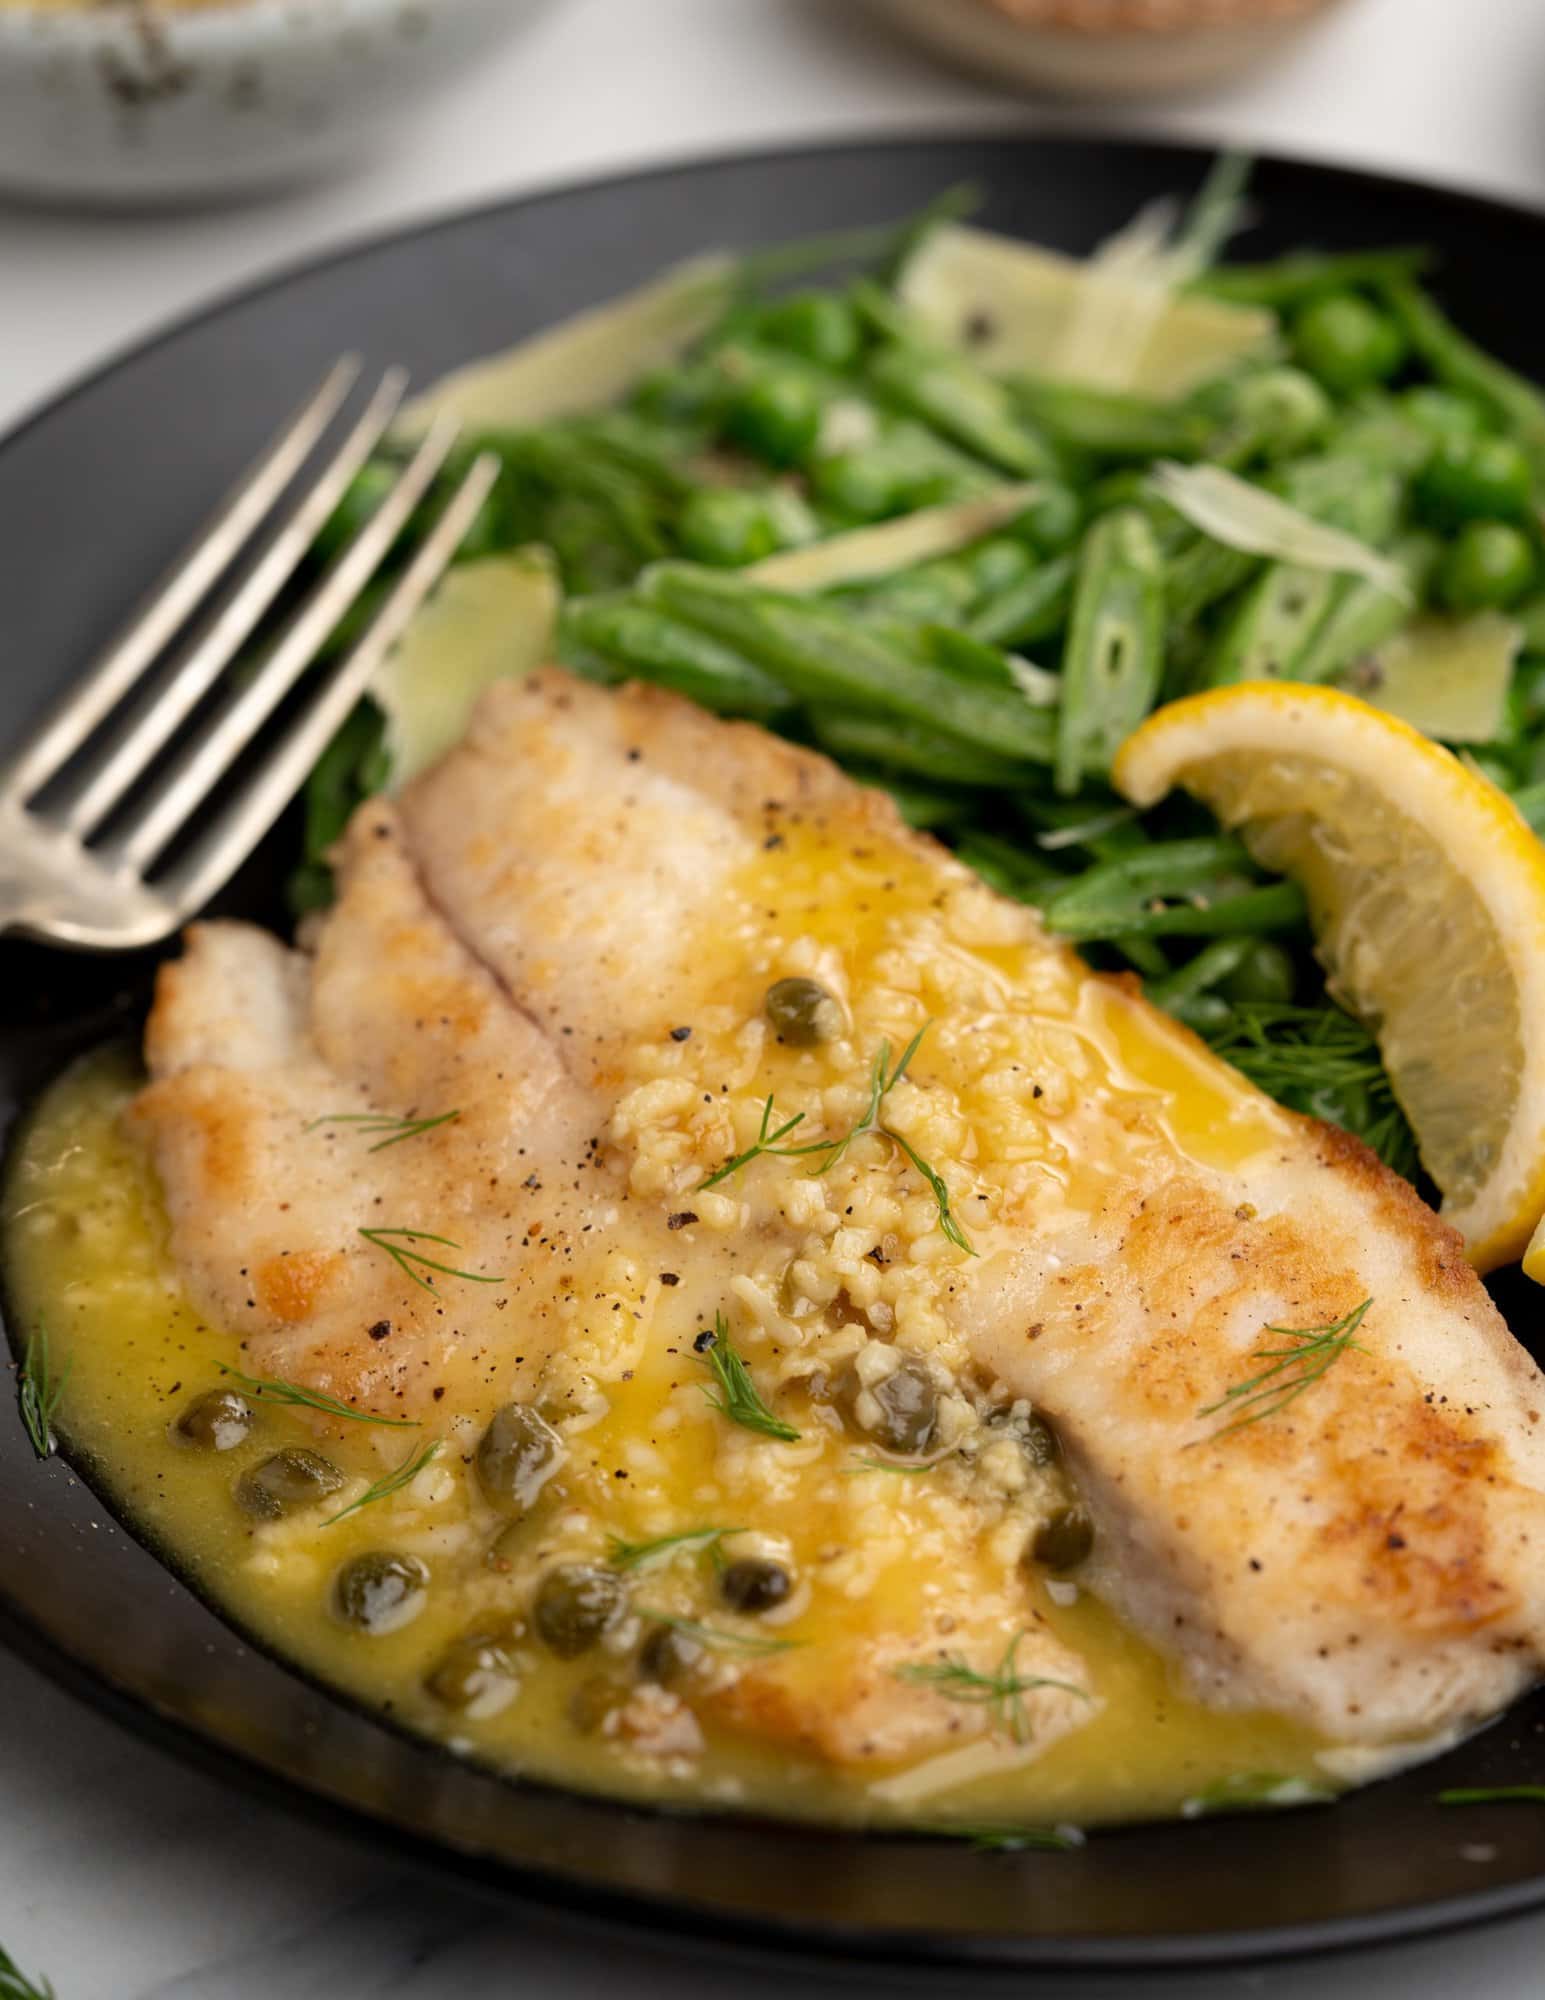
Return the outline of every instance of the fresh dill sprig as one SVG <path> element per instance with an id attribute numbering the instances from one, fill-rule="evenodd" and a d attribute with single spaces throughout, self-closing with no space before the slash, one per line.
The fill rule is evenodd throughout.
<path id="1" fill-rule="evenodd" d="M 744 1360 L 735 1349 L 730 1339 L 727 1321 L 722 1313 L 716 1313 L 712 1338 L 701 1358 L 713 1373 L 718 1391 L 705 1387 L 705 1394 L 713 1407 L 740 1426 L 780 1441 L 795 1442 L 801 1437 L 799 1430 L 775 1416 L 760 1396 Z"/>
<path id="2" fill-rule="evenodd" d="M 717 1553 L 719 1544 L 723 1539 L 746 1532 L 738 1527 L 705 1526 L 681 1531 L 640 1542 L 630 1542 L 618 1536 L 609 1537 L 607 1557 L 610 1566 L 620 1570 L 631 1570 L 644 1567 L 668 1552 L 697 1545 L 700 1553 Z"/>
<path id="3" fill-rule="evenodd" d="M 21 1419 L 35 1454 L 39 1460 L 47 1460 L 55 1450 L 53 1422 L 73 1367 L 73 1356 L 68 1360 L 62 1373 L 56 1377 L 53 1373 L 47 1329 L 40 1327 L 29 1340 L 18 1373 L 18 1397 Z"/>
<path id="4" fill-rule="evenodd" d="M 868 1102 L 862 1115 L 842 1137 L 785 1146 L 779 1143 L 803 1121 L 804 1114 L 798 1112 L 774 1128 L 774 1097 L 770 1094 L 764 1102 L 758 1137 L 752 1145 L 726 1162 L 699 1185 L 703 1189 L 712 1188 L 760 1156 L 797 1157 L 826 1155 L 811 1171 L 821 1177 L 836 1167 L 856 1140 L 871 1133 L 881 1137 L 900 1150 L 929 1186 L 938 1209 L 941 1232 L 968 1256 L 976 1254 L 951 1208 L 947 1184 L 901 1135 L 882 1121 L 886 1097 L 904 1077 L 931 1023 L 926 1020 L 909 1042 L 893 1069 L 890 1065 L 891 1045 L 888 1039 L 880 1042 L 870 1073 Z"/>
<path id="5" fill-rule="evenodd" d="M 475 1274 L 438 1261 L 411 1247 L 415 1243 L 427 1241 L 442 1247 L 461 1249 L 460 1244 L 446 1236 L 408 1228 L 360 1228 L 357 1233 L 369 1243 L 385 1251 L 408 1277 L 422 1288 L 433 1293 L 436 1289 L 432 1278 L 425 1278 L 414 1266 L 421 1266 L 424 1270 L 480 1284 L 498 1284 L 504 1282 L 503 1276 Z"/>
<path id="6" fill-rule="evenodd" d="M 35 1983 L 24 1975 L 6 1950 L 0 1946 L 0 2000 L 57 2000 L 55 1989 L 48 1980 L 42 1978 L 41 1983 Z"/>
<path id="7" fill-rule="evenodd" d="M 221 1372 L 231 1377 L 247 1393 L 258 1399 L 278 1404 L 308 1407 L 327 1414 L 360 1422 L 399 1428 L 419 1427 L 420 1420 L 387 1417 L 364 1411 L 331 1396 L 279 1379 L 254 1377 L 228 1364 L 218 1363 Z"/>
<path id="8" fill-rule="evenodd" d="M 1197 1411 L 1200 1418 L 1227 1412 L 1232 1419 L 1211 1434 L 1213 1441 L 1278 1414 L 1312 1386 L 1350 1347 L 1365 1352 L 1354 1337 L 1373 1301 L 1368 1297 L 1339 1320 L 1304 1329 L 1268 1325 L 1264 1331 L 1296 1342 L 1292 1347 L 1255 1349 L 1251 1358 L 1271 1364 L 1253 1377 L 1228 1389 L 1221 1398 Z"/>
<path id="9" fill-rule="evenodd" d="M 713 1649 L 755 1656 L 768 1656 L 792 1650 L 801 1645 L 801 1641 L 740 1633 L 640 1606 L 644 1616 L 654 1622 L 680 1632 Z"/>
<path id="10" fill-rule="evenodd" d="M 303 1129 L 305 1135 L 325 1126 L 348 1125 L 360 1127 L 364 1137 L 378 1132 L 388 1134 L 366 1149 L 371 1154 L 459 1119 L 461 1114 L 458 1108 L 444 1114 L 428 1118 L 396 1117 L 386 1113 L 325 1114 L 309 1122 Z"/>
<path id="11" fill-rule="evenodd" d="M 765 1155 L 791 1157 L 822 1150 L 823 1141 L 796 1147 L 784 1147 L 777 1143 L 803 1122 L 805 1113 L 796 1113 L 773 1130 L 771 1124 L 774 1114 L 774 1097 L 770 1093 L 764 1102 L 759 1133 L 752 1145 L 726 1162 L 699 1185 L 702 1190 L 710 1189 L 727 1179 L 758 1157 Z"/>
<path id="12" fill-rule="evenodd" d="M 1031 1850 L 1072 1851 L 1086 1844 L 1081 1830 L 1071 1827 L 1026 1826 L 1009 1823 L 942 1823 L 917 1830 L 942 1837 L 963 1840 L 974 1850 L 986 1852 L 1019 1852 Z"/>
<path id="13" fill-rule="evenodd" d="M 1233 1005 L 1227 1023 L 1207 1034 L 1210 1046 L 1263 1091 L 1292 1108 L 1325 1119 L 1360 1137 L 1391 1169 L 1410 1181 L 1420 1169 L 1415 1137 L 1394 1092 L 1373 1033 L 1362 1023 L 1336 1006 L 1309 1007 L 1267 1002 L 1243 1002 Z"/>
<path id="14" fill-rule="evenodd" d="M 1033 1674 L 1020 1674 L 1017 1668 L 1017 1651 L 1026 1634 L 1023 1629 L 1013 1635 L 996 1670 L 989 1674 L 974 1668 L 962 1660 L 951 1656 L 937 1662 L 912 1662 L 893 1669 L 893 1677 L 908 1684 L 930 1686 L 948 1700 L 989 1705 L 995 1721 L 1008 1731 L 1017 1745 L 1028 1741 L 1029 1721 L 1022 1696 L 1039 1689 L 1055 1688 L 1090 1700 L 1087 1691 L 1069 1682 Z"/>
<path id="15" fill-rule="evenodd" d="M 1437 1794 L 1437 1802 L 1444 1806 L 1503 1803 L 1524 1803 L 1545 1804 L 1545 1784 L 1514 1784 L 1509 1786 L 1449 1789 Z"/>
<path id="16" fill-rule="evenodd" d="M 1271 1772 L 1236 1772 L 1216 1780 L 1184 1801 L 1181 1808 L 1181 1817 L 1188 1820 L 1220 1813 L 1284 1810 L 1307 1805 L 1331 1803 L 1336 1794 L 1305 1779 Z"/>
<path id="17" fill-rule="evenodd" d="M 330 1525 L 372 1504 L 388 1497 L 408 1484 L 440 1451 L 439 1441 L 432 1441 L 416 1452 L 411 1452 L 403 1464 L 371 1484 L 360 1498 L 333 1515 L 326 1517 L 321 1525 Z"/>

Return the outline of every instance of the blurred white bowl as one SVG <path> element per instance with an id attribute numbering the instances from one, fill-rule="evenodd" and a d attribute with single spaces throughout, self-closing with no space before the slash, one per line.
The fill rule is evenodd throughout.
<path id="1" fill-rule="evenodd" d="M 158 7 L 145 0 L 106 5 L 0 5 L 0 190 L 125 203 L 197 201 L 305 179 L 385 141 L 425 96 L 472 68 L 545 0 L 229 0 L 194 8 Z"/>

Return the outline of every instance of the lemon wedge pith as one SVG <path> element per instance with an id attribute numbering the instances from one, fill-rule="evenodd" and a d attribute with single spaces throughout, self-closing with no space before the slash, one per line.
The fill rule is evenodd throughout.
<path id="1" fill-rule="evenodd" d="M 1132 802 L 1146 807 L 1180 784 L 1237 831 L 1262 865 L 1301 882 L 1332 992 L 1375 1029 L 1391 1080 L 1416 1134 L 1424 1164 L 1443 1194 L 1443 1214 L 1464 1236 L 1471 1259 L 1483 1270 L 1519 1256 L 1545 1209 L 1545 849 L 1503 792 L 1408 725 L 1345 693 L 1319 687 L 1260 681 L 1190 697 L 1159 710 L 1123 745 L 1113 768 L 1114 785 Z"/>

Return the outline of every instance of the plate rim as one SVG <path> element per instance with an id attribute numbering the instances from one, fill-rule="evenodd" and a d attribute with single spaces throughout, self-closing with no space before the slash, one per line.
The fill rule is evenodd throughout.
<path id="1" fill-rule="evenodd" d="M 1192 1931 L 1138 1937 L 1085 1933 L 1055 1938 L 942 1930 L 912 1932 L 859 1923 L 732 1912 L 678 1895 L 611 1888 L 529 1862 L 515 1865 L 410 1828 L 268 1764 L 118 1684 L 54 1639 L 10 1593 L 0 1588 L 0 1644 L 47 1680 L 142 1740 L 222 1783 L 236 1784 L 290 1813 L 390 1852 L 429 1875 L 451 1874 L 462 1887 L 567 1925 L 599 1927 L 621 1937 L 658 1934 L 662 1915 L 689 1927 L 668 1937 L 672 1950 L 895 1969 L 911 1966 L 933 1976 L 949 1968 L 991 1981 L 1038 1972 L 1107 1977 L 1116 1972 L 1168 1972 L 1306 1960 L 1436 1937 L 1545 1908 L 1545 1870 L 1525 1879 L 1411 1904 L 1220 1934 Z M 1047 131 L 1010 121 L 985 127 L 890 125 L 854 136 L 680 153 L 648 165 L 567 176 L 522 192 L 440 209 L 404 226 L 365 229 L 240 281 L 121 344 L 24 411 L 0 436 L 0 477 L 10 450 L 82 397 L 145 355 L 299 281 L 455 228 L 534 211 L 576 196 L 617 194 L 637 185 L 797 161 L 830 161 L 898 148 L 943 152 L 963 146 L 1077 152 L 1108 148 L 1202 169 L 1228 142 L 1156 136 L 1092 122 Z M 1467 212 L 1536 231 L 1545 223 L 1545 202 L 1272 147 L 1251 155 L 1264 167 L 1323 182 L 1358 185 L 1436 204 L 1459 224 Z M 365 1715 L 369 1713 L 299 1670 L 213 1606 L 179 1569 L 168 1572 L 245 1644 Z M 58 1461 L 140 1548 L 150 1545 L 70 1452 Z M 661 1809 L 545 1786 L 625 1814 L 658 1818 Z M 24 1105 L 0 1148 L 7 1160 L 27 1118 Z M 861 1839 L 906 1843 L 912 1836 L 869 1830 Z M 817 1838 L 851 1839 L 854 1830 L 810 1828 Z M 1120 1842 L 1124 1828 L 1101 1831 L 1100 1841 Z"/>

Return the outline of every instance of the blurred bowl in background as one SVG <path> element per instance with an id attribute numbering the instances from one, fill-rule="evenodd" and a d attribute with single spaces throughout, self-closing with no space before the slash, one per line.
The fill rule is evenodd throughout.
<path id="1" fill-rule="evenodd" d="M 384 143 L 427 97 L 472 69 L 546 0 L 196 0 L 0 0 L 0 191 L 124 204 L 195 202 L 306 180 Z"/>
<path id="2" fill-rule="evenodd" d="M 1177 92 L 1212 84 L 1282 50 L 1318 17 L 1343 0 L 865 0 L 872 9 L 944 55 L 1000 82 L 1040 91 L 1087 97 L 1133 98 Z"/>

